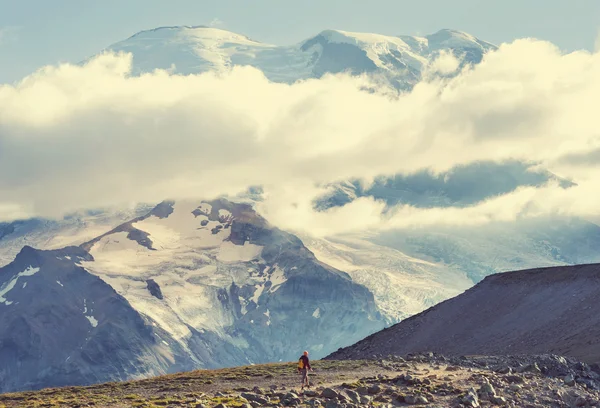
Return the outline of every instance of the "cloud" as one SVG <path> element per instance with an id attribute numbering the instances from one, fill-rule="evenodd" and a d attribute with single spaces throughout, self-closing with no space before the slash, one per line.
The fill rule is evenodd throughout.
<path id="1" fill-rule="evenodd" d="M 432 72 L 444 75 L 454 74 L 458 69 L 460 65 L 460 60 L 450 52 L 445 50 L 440 53 L 439 57 L 434 60 L 430 68 Z"/>
<path id="2" fill-rule="evenodd" d="M 210 27 L 216 27 L 221 26 L 225 23 L 222 20 L 216 17 L 212 19 L 209 24 Z"/>
<path id="3" fill-rule="evenodd" d="M 239 192 L 251 185 L 263 185 L 267 194 L 261 208 L 274 223 L 286 228 L 308 228 L 319 234 L 374 228 L 394 228 L 445 223 L 475 223 L 560 212 L 585 216 L 597 213 L 596 191 L 600 185 L 592 166 L 571 163 L 573 157 L 589 155 L 600 149 L 600 119 L 596 107 L 600 105 L 600 54 L 581 52 L 564 55 L 551 43 L 521 39 L 486 56 L 482 63 L 451 78 L 429 79 L 418 84 L 411 92 L 393 98 L 387 93 L 360 90 L 373 85 L 367 77 L 331 76 L 292 84 L 271 83 L 258 71 L 249 67 L 235 68 L 229 73 L 180 76 L 161 71 L 136 77 L 130 76 L 131 55 L 104 54 L 81 66 L 67 64 L 45 67 L 15 85 L 0 85 L 0 209 L 0 217 L 8 219 L 18 214 L 56 216 L 72 210 L 134 202 L 155 202 L 167 198 L 203 198 Z M 481 161 L 523 160 L 549 169 L 562 176 L 574 177 L 580 186 L 565 190 L 552 185 L 541 189 L 523 189 L 465 209 L 396 207 L 391 210 L 373 199 L 363 199 L 323 213 L 313 211 L 312 200 L 324 191 L 315 185 L 351 178 L 371 179 L 380 174 L 410 173 L 426 168 L 438 173 L 460 165 Z M 438 64 L 444 69 L 454 66 L 443 61 Z"/>

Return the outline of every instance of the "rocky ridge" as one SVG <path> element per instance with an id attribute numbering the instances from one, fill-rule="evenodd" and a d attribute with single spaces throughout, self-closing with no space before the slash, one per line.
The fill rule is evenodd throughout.
<path id="1" fill-rule="evenodd" d="M 600 363 L 600 314 L 596 300 L 600 292 L 600 264 L 545 268 L 490 275 L 477 285 L 458 296 L 432 307 L 393 326 L 372 335 L 352 346 L 339 350 L 328 357 L 341 360 L 370 358 L 374 355 L 399 355 L 428 351 L 439 352 L 448 355 L 532 355 L 550 353 L 567 356 L 589 363 Z"/>

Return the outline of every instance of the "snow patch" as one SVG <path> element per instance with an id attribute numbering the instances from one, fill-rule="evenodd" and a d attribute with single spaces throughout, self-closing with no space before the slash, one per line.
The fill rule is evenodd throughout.
<path id="1" fill-rule="evenodd" d="M 219 212 L 219 217 L 224 217 L 222 218 L 228 219 L 233 218 L 232 213 L 229 211 L 225 209 L 219 209 L 218 214 Z"/>
<path id="2" fill-rule="evenodd" d="M 263 247 L 245 242 L 244 245 L 237 245 L 229 241 L 225 241 L 220 247 L 217 257 L 219 261 L 228 263 L 237 262 L 247 262 L 258 258 L 262 252 Z"/>
<path id="3" fill-rule="evenodd" d="M 32 276 L 38 272 L 39 272 L 40 268 L 34 268 L 29 265 L 24 271 L 19 273 L 14 277 L 7 283 L 0 288 L 0 303 L 4 303 L 5 305 L 9 305 L 13 303 L 8 301 L 4 296 L 12 290 L 15 286 L 17 282 L 20 277 Z"/>
<path id="4" fill-rule="evenodd" d="M 246 305 L 246 301 L 243 297 L 239 296 L 238 295 L 239 302 L 241 306 L 241 314 L 244 315 L 247 313 Z"/>
<path id="5" fill-rule="evenodd" d="M 212 205 L 207 203 L 202 203 L 196 208 L 199 210 L 203 213 L 208 216 L 212 211 Z"/>
<path id="6" fill-rule="evenodd" d="M 61 282 L 57 280 L 56 283 L 60 285 L 61 287 L 65 287 L 64 286 Z"/>
<path id="7" fill-rule="evenodd" d="M 264 290 L 264 284 L 259 284 L 255 285 L 255 291 L 252 298 L 250 299 L 255 302 L 254 303 L 258 304 L 258 301 Z"/>
<path id="8" fill-rule="evenodd" d="M 321 315 L 320 308 L 316 308 L 318 309 L 315 309 L 312 315 L 312 317 L 317 319 L 320 318 Z"/>
<path id="9" fill-rule="evenodd" d="M 271 275 L 270 277 L 271 285 L 270 291 L 272 292 L 276 292 L 282 284 L 286 282 L 288 280 L 285 276 L 284 270 L 282 269 L 277 265 L 275 265 L 274 270 Z"/>
<path id="10" fill-rule="evenodd" d="M 98 326 L 98 321 L 94 318 L 96 317 L 90 316 L 85 316 L 88 320 L 90 322 L 91 326 L 95 328 L 96 327 Z"/>

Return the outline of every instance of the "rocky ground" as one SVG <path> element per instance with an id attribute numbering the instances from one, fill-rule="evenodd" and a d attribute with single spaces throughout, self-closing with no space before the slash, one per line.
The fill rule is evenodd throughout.
<path id="1" fill-rule="evenodd" d="M 490 406 L 525 407 L 600 407 L 600 375 L 597 368 L 556 356 L 516 357 L 471 357 L 449 358 L 429 353 L 366 361 L 321 361 L 313 363 L 315 371 L 310 375 L 314 386 L 304 393 L 299 390 L 295 364 L 277 364 L 175 374 L 146 380 L 105 384 L 86 387 L 73 387 L 0 395 L 0 407 L 195 407 L 275 407 L 279 406 L 370 407 L 412 406 L 431 407 L 485 407 Z"/>

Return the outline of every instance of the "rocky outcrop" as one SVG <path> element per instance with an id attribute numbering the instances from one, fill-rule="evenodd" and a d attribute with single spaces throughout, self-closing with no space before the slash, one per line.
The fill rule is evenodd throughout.
<path id="1" fill-rule="evenodd" d="M 573 357 L 589 363 L 600 363 L 600 307 L 596 301 L 600 293 L 600 265 L 583 265 L 567 267 L 546 268 L 493 275 L 486 278 L 479 284 L 464 293 L 373 335 L 350 347 L 339 350 L 328 357 L 332 359 L 359 359 L 390 355 L 402 355 L 415 352 L 430 351 L 453 355 L 492 355 L 553 353 Z"/>

